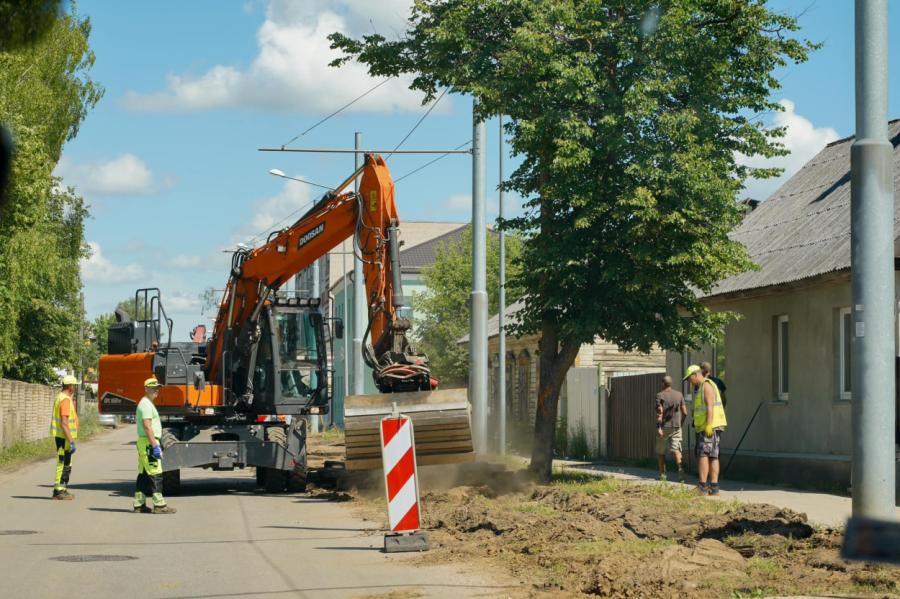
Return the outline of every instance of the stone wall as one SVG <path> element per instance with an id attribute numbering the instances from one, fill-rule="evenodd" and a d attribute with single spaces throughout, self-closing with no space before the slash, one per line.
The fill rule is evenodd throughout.
<path id="1" fill-rule="evenodd" d="M 47 386 L 4 379 L 0 379 L 0 449 L 21 441 L 35 441 L 49 436 L 49 425 L 55 396 L 59 389 Z"/>

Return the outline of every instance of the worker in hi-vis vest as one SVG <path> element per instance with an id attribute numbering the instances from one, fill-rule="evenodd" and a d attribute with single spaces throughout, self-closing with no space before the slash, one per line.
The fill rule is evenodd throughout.
<path id="1" fill-rule="evenodd" d="M 700 366 L 691 364 L 687 369 L 684 379 L 689 381 L 696 389 L 693 407 L 693 422 L 696 433 L 696 444 L 695 449 L 698 460 L 698 490 L 701 495 L 711 495 L 715 496 L 719 494 L 719 463 L 721 436 L 727 425 L 726 413 L 719 388 L 710 379 L 705 376 Z"/>
<path id="2" fill-rule="evenodd" d="M 57 454 L 56 473 L 52 498 L 56 500 L 71 500 L 75 497 L 68 492 L 67 488 L 72 468 L 72 456 L 76 451 L 76 442 L 79 423 L 75 400 L 76 387 L 79 383 L 75 376 L 67 375 L 62 379 L 62 389 L 55 398 L 50 426 L 50 436 L 54 438 Z"/>
<path id="3" fill-rule="evenodd" d="M 138 472 L 133 508 L 135 513 L 175 513 L 175 509 L 168 506 L 162 494 L 162 450 L 160 444 L 160 438 L 162 434 L 161 421 L 154 401 L 158 395 L 160 386 L 158 381 L 154 376 L 144 382 L 144 396 L 137 406 L 136 413 Z M 148 497 L 152 500 L 152 509 L 145 504 Z"/>

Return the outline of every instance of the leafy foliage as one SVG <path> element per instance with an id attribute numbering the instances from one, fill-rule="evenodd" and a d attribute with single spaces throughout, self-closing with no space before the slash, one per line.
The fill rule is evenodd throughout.
<path id="1" fill-rule="evenodd" d="M 422 272 L 427 290 L 413 295 L 413 308 L 416 315 L 415 326 L 418 348 L 428 355 L 432 372 L 444 386 L 463 386 L 468 379 L 469 351 L 456 343 L 469 331 L 469 305 L 472 281 L 472 236 L 471 227 L 467 227 L 458 240 L 449 242 L 437 249 L 434 264 Z M 487 288 L 490 315 L 499 312 L 499 234 L 489 234 L 487 238 Z M 514 279 L 518 270 L 516 261 L 521 252 L 521 242 L 516 237 L 506 236 L 507 278 Z M 518 287 L 507 285 L 506 300 L 508 306 L 522 296 Z"/>
<path id="2" fill-rule="evenodd" d="M 87 254 L 82 225 L 88 213 L 83 200 L 70 189 L 63 189 L 52 174 L 65 142 L 76 136 L 80 123 L 103 92 L 86 74 L 95 59 L 88 45 L 90 22 L 77 16 L 72 7 L 72 14 L 58 14 L 35 43 L 0 52 L 0 117 L 13 128 L 17 149 L 7 203 L 0 212 L 0 341 L 0 374 L 32 382 L 48 382 L 56 380 L 53 367 L 75 367 L 80 356 L 79 335 L 83 317 L 81 312 L 79 262 Z M 53 3 L 36 3 L 36 10 L 48 7 Z"/>
<path id="3" fill-rule="evenodd" d="M 712 340 L 729 315 L 712 313 L 697 300 L 696 292 L 709 292 L 718 280 L 753 267 L 744 248 L 726 236 L 742 217 L 735 199 L 746 178 L 776 176 L 777 169 L 752 169 L 738 162 L 738 156 L 775 156 L 787 153 L 778 140 L 784 129 L 767 130 L 753 114 L 781 110 L 770 94 L 780 86 L 772 71 L 789 62 L 803 62 L 815 45 L 791 35 L 798 27 L 795 18 L 770 11 L 764 0 L 416 0 L 404 36 L 393 42 L 376 33 L 356 40 L 339 33 L 331 34 L 332 47 L 344 51 L 335 66 L 357 58 L 376 76 L 413 75 L 411 87 L 425 92 L 427 102 L 442 88 L 477 97 L 477 116 L 510 115 L 506 128 L 512 148 L 523 160 L 505 186 L 529 199 L 525 214 L 501 224 L 525 239 L 518 282 L 527 292 L 518 332 L 540 334 L 540 384 L 532 468 L 548 479 L 560 385 L 581 344 L 600 336 L 626 350 L 694 346 Z"/>

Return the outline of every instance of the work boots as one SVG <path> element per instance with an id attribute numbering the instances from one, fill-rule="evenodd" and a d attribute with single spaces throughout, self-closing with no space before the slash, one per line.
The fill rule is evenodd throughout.
<path id="1" fill-rule="evenodd" d="M 172 514 L 176 513 L 176 509 L 167 505 L 160 506 L 154 506 L 151 513 L 158 514 Z"/>
<path id="2" fill-rule="evenodd" d="M 133 509 L 134 513 L 142 513 L 146 514 L 153 513 L 152 509 L 145 505 L 140 505 L 142 506 L 135 506 Z"/>
<path id="3" fill-rule="evenodd" d="M 66 490 L 54 490 L 52 498 L 54 500 L 74 500 L 75 496 L 71 494 Z"/>

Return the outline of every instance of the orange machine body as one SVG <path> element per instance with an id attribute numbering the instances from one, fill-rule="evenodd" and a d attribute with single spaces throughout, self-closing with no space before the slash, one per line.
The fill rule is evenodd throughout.
<path id="1" fill-rule="evenodd" d="M 153 351 L 143 353 L 104 355 L 100 359 L 98 396 L 107 398 L 98 405 L 101 412 L 122 414 L 133 412 L 137 404 L 144 395 L 143 381 L 153 376 Z M 221 406 L 223 402 L 222 388 L 218 385 L 208 385 L 200 392 L 191 385 L 163 385 L 154 403 L 161 413 L 182 413 L 186 409 L 193 411 L 207 407 Z"/>

